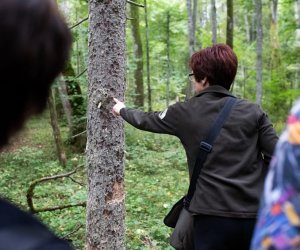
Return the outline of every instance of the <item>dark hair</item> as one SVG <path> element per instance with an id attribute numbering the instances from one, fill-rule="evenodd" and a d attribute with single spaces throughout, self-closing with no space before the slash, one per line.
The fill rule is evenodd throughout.
<path id="1" fill-rule="evenodd" d="M 219 85 L 229 90 L 231 85 L 233 82 L 237 71 L 238 61 L 236 56 L 232 49 L 228 45 L 224 44 L 216 44 L 211 47 L 205 48 L 193 54 L 190 60 L 189 65 L 193 72 L 195 77 L 196 81 L 202 81 L 206 76 L 210 85 Z"/>
<path id="2" fill-rule="evenodd" d="M 1 119 L 0 128 L 0 147 L 6 144 L 10 136 L 21 128 L 26 118 L 33 114 L 41 113 L 45 108 L 50 87 L 55 78 L 62 71 L 69 54 L 71 43 L 71 34 L 63 18 L 59 12 L 56 3 L 52 0 L 0 0 L 0 81 L 1 85 L 0 108 Z"/>

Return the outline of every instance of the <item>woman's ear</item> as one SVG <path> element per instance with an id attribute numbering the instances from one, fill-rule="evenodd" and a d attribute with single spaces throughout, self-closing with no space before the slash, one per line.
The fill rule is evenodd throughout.
<path id="1" fill-rule="evenodd" d="M 202 79 L 201 82 L 204 87 L 209 86 L 209 81 L 208 83 L 207 77 L 204 77 L 203 81 Z"/>

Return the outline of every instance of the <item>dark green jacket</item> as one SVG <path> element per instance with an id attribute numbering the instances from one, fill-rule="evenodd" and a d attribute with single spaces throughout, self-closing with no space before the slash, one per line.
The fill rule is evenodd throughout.
<path id="1" fill-rule="evenodd" d="M 197 182 L 196 191 L 190 206 L 190 211 L 199 214 L 241 218 L 255 218 L 256 216 L 268 164 L 278 138 L 269 119 L 259 106 L 242 99 L 238 99 L 229 116 L 215 141 L 212 152 L 208 156 Z M 122 108 L 120 114 L 127 122 L 139 129 L 154 132 L 174 135 L 179 138 L 186 152 L 190 175 L 192 172 L 201 141 L 205 138 L 210 128 L 224 104 L 226 98 L 232 94 L 223 87 L 214 85 L 207 88 L 198 95 L 183 103 L 176 103 L 163 112 L 142 112 L 135 109 Z"/>

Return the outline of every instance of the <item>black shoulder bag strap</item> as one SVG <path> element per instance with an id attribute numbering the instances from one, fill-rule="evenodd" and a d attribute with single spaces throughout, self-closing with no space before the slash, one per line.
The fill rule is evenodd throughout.
<path id="1" fill-rule="evenodd" d="M 236 102 L 236 98 L 232 97 L 229 97 L 210 130 L 205 140 L 200 142 L 200 151 L 196 160 L 194 167 L 192 176 L 187 194 L 184 201 L 184 206 L 187 210 L 189 207 L 191 199 L 192 200 L 196 187 L 196 183 L 199 176 L 204 163 L 206 159 L 208 154 L 212 151 L 213 144 L 221 129 L 226 119 L 229 115 L 233 106 Z"/>

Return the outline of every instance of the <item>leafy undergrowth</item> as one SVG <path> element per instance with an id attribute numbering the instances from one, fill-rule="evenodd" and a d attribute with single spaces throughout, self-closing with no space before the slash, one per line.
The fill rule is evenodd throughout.
<path id="1" fill-rule="evenodd" d="M 127 214 L 126 218 L 127 232 L 126 249 L 174 249 L 169 247 L 168 240 L 170 229 L 163 225 L 163 218 L 177 200 L 183 195 L 187 188 L 188 183 L 187 174 L 185 167 L 185 156 L 178 139 L 168 136 L 139 131 L 128 126 L 126 129 L 126 168 L 125 172 L 126 186 L 126 208 Z"/>
<path id="2" fill-rule="evenodd" d="M 126 196 L 126 249 L 171 249 L 168 244 L 170 229 L 163 225 L 163 218 L 173 205 L 185 192 L 187 188 L 187 177 L 185 155 L 179 141 L 174 137 L 143 132 L 127 126 L 126 131 L 126 155 L 125 174 Z M 26 193 L 29 186 L 32 181 L 43 177 L 66 173 L 81 165 L 85 164 L 85 156 L 68 152 L 68 145 L 64 145 L 67 151 L 68 165 L 64 168 L 57 163 L 55 149 L 48 118 L 44 117 L 32 119 L 23 131 L 0 156 L 0 181 L 1 195 L 27 210 Z M 37 209 L 62 205 L 79 203 L 86 200 L 86 171 L 84 166 L 72 177 L 76 182 L 68 178 L 42 183 L 35 188 L 34 197 L 34 204 Z M 66 209 L 36 214 L 60 236 L 71 240 L 76 249 L 85 250 L 85 220 L 86 210 L 82 207 L 75 207 Z M 62 134 L 64 141 L 67 141 L 67 131 L 62 127 Z"/>
<path id="3" fill-rule="evenodd" d="M 56 153 L 51 128 L 48 117 L 41 117 L 30 120 L 22 132 L 13 139 L 10 146 L 6 148 L 0 156 L 0 183 L 1 195 L 26 210 L 28 209 L 26 198 L 27 191 L 32 181 L 44 177 L 57 175 L 70 172 L 78 166 L 83 165 L 73 177 L 77 182 L 85 184 L 82 186 L 67 178 L 54 180 L 37 185 L 34 191 L 34 196 L 33 200 L 35 209 L 40 209 L 54 207 L 69 204 L 75 204 L 86 200 L 86 189 L 85 185 L 86 181 L 84 164 L 85 162 L 85 157 L 81 155 L 73 155 L 67 152 L 68 158 L 68 163 L 66 167 L 61 167 L 56 159 Z M 85 208 L 79 207 L 48 212 L 38 213 L 37 215 L 57 233 L 61 237 L 65 237 L 71 240 L 77 249 L 84 249 L 85 217 Z M 66 137 L 66 132 L 62 129 L 62 135 Z"/>

